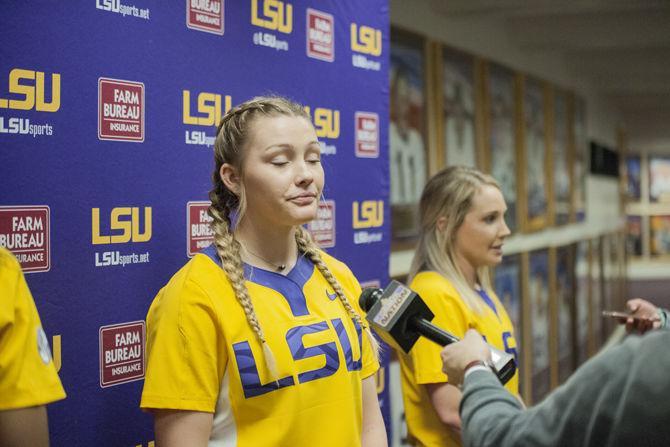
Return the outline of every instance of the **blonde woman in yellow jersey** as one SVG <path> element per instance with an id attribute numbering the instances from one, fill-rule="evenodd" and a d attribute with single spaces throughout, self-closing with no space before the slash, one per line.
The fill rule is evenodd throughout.
<path id="1" fill-rule="evenodd" d="M 461 338 L 470 327 L 476 329 L 491 345 L 516 355 L 516 343 L 512 324 L 504 308 L 492 289 L 488 269 L 501 262 L 503 241 L 511 233 L 503 219 L 507 208 L 498 183 L 491 177 L 471 168 L 456 166 L 444 169 L 429 180 L 423 191 L 420 203 L 421 235 L 409 274 L 410 287 L 420 295 L 435 315 L 433 323 Z M 400 354 L 404 405 L 410 441 L 417 446 L 460 446 L 460 427 L 459 406 L 461 395 L 459 388 L 449 384 L 449 379 L 442 371 L 440 356 L 441 347 L 422 337 L 408 354 Z M 518 374 L 505 385 L 514 394 L 518 394 Z"/>
<path id="2" fill-rule="evenodd" d="M 44 447 L 49 446 L 49 439 L 46 404 L 60 400 L 66 397 L 51 356 L 49 345 L 33 299 L 18 261 L 7 249 L 0 247 L 0 446 L 7 447 L 21 446 Z"/>
<path id="3" fill-rule="evenodd" d="M 232 109 L 222 119 L 217 130 L 210 214 L 215 235 L 213 245 L 189 261 L 156 296 L 147 315 L 148 362 L 141 407 L 154 413 L 157 446 L 227 446 L 250 447 L 275 446 L 386 446 L 386 435 L 376 393 L 374 374 L 378 368 L 375 343 L 356 303 L 361 288 L 348 267 L 319 250 L 302 225 L 315 218 L 324 183 L 324 172 L 320 162 L 320 146 L 314 129 L 303 107 L 283 98 L 259 96 Z"/>

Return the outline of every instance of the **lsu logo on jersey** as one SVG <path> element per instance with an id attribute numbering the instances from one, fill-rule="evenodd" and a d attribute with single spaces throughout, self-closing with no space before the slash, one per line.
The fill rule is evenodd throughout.
<path id="1" fill-rule="evenodd" d="M 251 21 L 252 25 L 258 26 L 269 30 L 276 31 L 286 34 L 292 33 L 293 17 L 293 5 L 285 1 L 275 0 L 251 0 Z"/>
<path id="2" fill-rule="evenodd" d="M 220 35 L 224 35 L 224 0 L 186 0 L 186 24 L 188 28 L 211 33 Z"/>
<path id="3" fill-rule="evenodd" d="M 356 229 L 361 229 L 381 227 L 384 221 L 384 202 L 381 200 L 367 200 L 362 202 L 354 201 L 352 204 L 353 228 Z"/>
<path id="4" fill-rule="evenodd" d="M 350 27 L 351 47 L 352 51 L 373 56 L 380 56 L 382 52 L 382 35 L 380 30 L 367 26 L 362 25 L 360 26 L 355 23 L 351 23 Z"/>
<path id="5" fill-rule="evenodd" d="M 141 216 L 139 207 L 116 207 L 111 210 L 108 229 L 101 228 L 100 208 L 92 208 L 92 245 L 107 244 L 115 244 L 131 242 L 138 243 L 146 242 L 150 240 L 152 236 L 152 207 L 144 207 L 144 217 Z"/>
<path id="6" fill-rule="evenodd" d="M 197 94 L 197 105 L 194 113 L 192 113 L 191 104 L 192 106 L 191 93 L 189 90 L 183 90 L 183 123 L 188 125 L 209 126 L 214 126 L 218 125 L 221 119 L 222 115 L 229 111 L 232 106 L 232 99 L 230 95 L 223 96 L 215 93 L 201 92 Z"/>
<path id="7" fill-rule="evenodd" d="M 335 139 L 339 138 L 340 132 L 340 111 L 335 109 L 322 108 L 320 107 L 315 108 L 313 114 L 311 112 L 310 107 L 306 106 L 305 111 L 311 116 L 318 138 L 324 138 Z"/>
<path id="8" fill-rule="evenodd" d="M 43 72 L 17 68 L 13 68 L 9 74 L 9 94 L 18 97 L 14 99 L 0 98 L 0 109 L 5 108 L 17 110 L 35 110 L 39 112 L 55 112 L 59 110 L 61 102 L 61 75 L 57 73 L 51 73 L 49 83 L 51 95 L 50 101 L 46 101 L 47 91 L 47 75 Z"/>

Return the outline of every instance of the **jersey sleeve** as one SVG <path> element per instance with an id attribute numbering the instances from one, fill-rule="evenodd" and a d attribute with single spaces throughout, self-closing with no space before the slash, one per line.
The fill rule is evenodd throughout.
<path id="1" fill-rule="evenodd" d="M 467 317 L 460 299 L 454 292 L 451 287 L 443 287 L 434 281 L 423 281 L 419 280 L 412 283 L 411 288 L 417 292 L 435 315 L 432 323 L 461 339 L 468 327 Z M 414 379 L 417 384 L 442 383 L 448 382 L 448 376 L 442 372 L 442 363 L 440 355 L 442 347 L 424 337 L 420 337 L 408 354 L 413 365 Z"/>
<path id="2" fill-rule="evenodd" d="M 18 262 L 7 253 L 0 253 L 0 410 L 14 409 L 46 404 L 66 397 L 51 356 L 48 340 L 42 328 L 40 319 L 33 299 Z"/>
<path id="3" fill-rule="evenodd" d="M 147 318 L 148 338 L 147 342 L 148 360 L 146 375 L 140 406 L 145 409 L 169 409 L 214 412 L 227 362 L 227 355 L 223 333 L 219 320 L 208 294 L 195 282 L 186 278 L 174 279 L 160 292 L 151 305 Z"/>

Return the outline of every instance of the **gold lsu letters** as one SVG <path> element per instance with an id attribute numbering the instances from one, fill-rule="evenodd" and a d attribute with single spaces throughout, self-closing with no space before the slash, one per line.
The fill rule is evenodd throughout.
<path id="1" fill-rule="evenodd" d="M 189 90 L 183 90 L 183 124 L 206 126 L 217 126 L 219 123 L 223 114 L 227 113 L 232 108 L 232 100 L 230 95 L 224 96 L 225 100 L 224 109 L 222 109 L 222 95 L 218 94 L 204 92 L 200 92 L 197 97 L 197 113 L 205 116 L 195 116 L 191 115 L 191 94 Z"/>
<path id="2" fill-rule="evenodd" d="M 51 103 L 45 101 L 45 72 L 15 68 L 10 71 L 9 78 L 9 93 L 23 96 L 23 99 L 0 99 L 0 108 L 7 108 L 19 110 L 30 110 L 34 108 L 38 111 L 43 112 L 55 112 L 59 110 L 60 106 L 60 99 L 61 75 L 57 73 L 51 74 Z M 29 84 L 21 81 L 34 81 Z"/>
<path id="3" fill-rule="evenodd" d="M 351 23 L 350 29 L 351 41 L 351 49 L 356 52 L 367 54 L 374 56 L 380 56 L 382 51 L 381 31 L 367 26 L 358 26 L 354 23 Z"/>
<path id="4" fill-rule="evenodd" d="M 339 137 L 340 133 L 340 110 L 333 110 L 325 108 L 315 108 L 314 113 L 312 118 L 317 136 L 320 138 L 324 138 L 335 139 Z M 305 110 L 311 117 L 310 107 L 306 106 Z"/>
<path id="5" fill-rule="evenodd" d="M 150 240 L 152 236 L 152 207 L 144 207 L 144 232 L 140 233 L 140 207 L 118 207 L 112 209 L 110 217 L 110 230 L 121 230 L 121 234 L 110 235 L 106 236 L 101 234 L 100 227 L 100 208 L 92 208 L 92 245 L 105 244 L 110 244 L 131 242 L 146 242 Z M 122 219 L 130 216 L 130 220 Z"/>
<path id="6" fill-rule="evenodd" d="M 353 229 L 360 229 L 376 227 L 382 227 L 384 220 L 384 202 L 381 200 L 370 200 L 361 202 L 354 201 L 352 205 L 353 221 Z"/>
<path id="7" fill-rule="evenodd" d="M 251 0 L 251 23 L 257 26 L 287 34 L 292 33 L 292 18 L 293 6 L 289 3 L 278 0 Z M 263 2 L 263 7 L 262 16 L 259 16 L 259 10 L 258 3 Z"/>

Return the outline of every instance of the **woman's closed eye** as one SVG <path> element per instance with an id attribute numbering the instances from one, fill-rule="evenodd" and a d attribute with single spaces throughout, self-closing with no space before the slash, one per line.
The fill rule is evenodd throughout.
<path id="1" fill-rule="evenodd" d="M 484 218 L 484 222 L 488 224 L 490 224 L 494 223 L 497 219 L 499 214 L 496 212 L 494 213 L 487 214 Z"/>
<path id="2" fill-rule="evenodd" d="M 270 161 L 271 164 L 275 166 L 283 166 L 289 163 L 289 159 L 286 156 L 282 155 L 281 156 L 273 157 Z"/>

